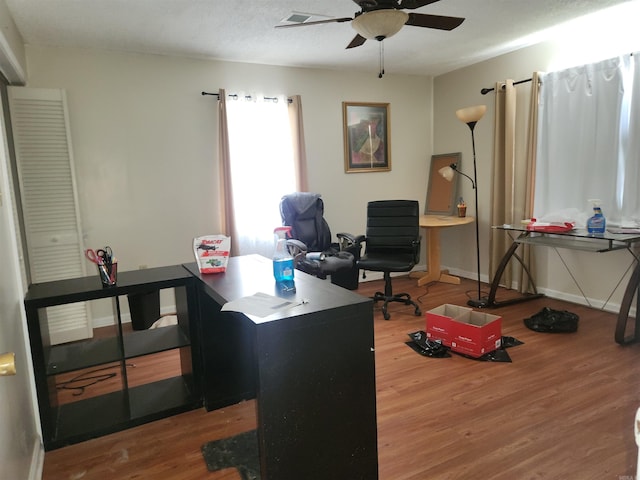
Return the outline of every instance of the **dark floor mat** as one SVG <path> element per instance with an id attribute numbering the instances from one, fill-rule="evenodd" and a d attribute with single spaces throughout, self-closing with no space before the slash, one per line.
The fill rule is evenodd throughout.
<path id="1" fill-rule="evenodd" d="M 209 471 L 216 471 L 228 468 L 236 468 L 240 474 L 243 480 L 260 480 L 260 470 L 258 454 L 258 443 L 256 430 L 252 430 L 232 437 L 206 443 L 201 448 L 201 450 Z"/>

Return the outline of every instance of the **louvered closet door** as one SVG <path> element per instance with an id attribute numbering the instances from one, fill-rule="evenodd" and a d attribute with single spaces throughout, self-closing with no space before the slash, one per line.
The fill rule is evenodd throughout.
<path id="1" fill-rule="evenodd" d="M 86 272 L 86 261 L 83 255 L 82 239 L 67 111 L 65 91 L 56 89 L 39 89 L 20 87 L 9 87 L 9 102 L 16 156 L 29 262 L 32 282 L 37 283 L 84 276 Z M 92 337 L 92 328 L 89 309 L 86 302 L 47 308 L 50 343 L 56 344 Z"/>

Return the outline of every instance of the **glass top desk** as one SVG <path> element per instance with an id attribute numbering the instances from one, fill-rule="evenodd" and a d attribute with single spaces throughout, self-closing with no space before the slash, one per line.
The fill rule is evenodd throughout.
<path id="1" fill-rule="evenodd" d="M 574 229 L 566 232 L 529 230 L 526 225 L 508 225 L 493 226 L 494 229 L 507 231 L 513 239 L 513 243 L 503 257 L 496 270 L 491 286 L 487 302 L 487 307 L 498 307 L 529 300 L 543 296 L 543 294 L 537 292 L 533 279 L 530 272 L 516 252 L 520 245 L 544 246 L 597 253 L 601 253 L 619 250 L 626 250 L 631 253 L 635 267 L 629 279 L 619 310 L 615 334 L 615 341 L 620 344 L 630 343 L 640 339 L 640 323 L 637 319 L 638 308 L 636 308 L 636 317 L 633 327 L 633 333 L 629 338 L 625 336 L 630 307 L 636 292 L 639 293 L 636 307 L 640 306 L 640 257 L 635 249 L 640 242 L 640 233 L 616 233 L 590 234 L 584 229 Z M 497 290 L 504 271 L 513 256 L 520 262 L 532 285 L 533 293 L 525 293 L 519 297 L 501 301 L 496 300 Z"/>

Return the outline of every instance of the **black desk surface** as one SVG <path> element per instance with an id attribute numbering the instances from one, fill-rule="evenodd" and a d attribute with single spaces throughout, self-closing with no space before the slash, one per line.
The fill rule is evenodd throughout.
<path id="1" fill-rule="evenodd" d="M 273 275 L 272 260 L 258 255 L 248 255 L 229 258 L 227 269 L 225 273 L 201 274 L 196 263 L 185 264 L 184 267 L 202 282 L 205 292 L 220 305 L 258 292 L 281 297 L 288 300 L 300 303 L 304 300 L 309 302 L 263 318 L 247 315 L 256 324 L 327 310 L 342 306 L 363 303 L 371 303 L 372 300 L 345 289 L 296 270 L 295 275 L 296 293 L 286 296 L 278 293 Z"/>

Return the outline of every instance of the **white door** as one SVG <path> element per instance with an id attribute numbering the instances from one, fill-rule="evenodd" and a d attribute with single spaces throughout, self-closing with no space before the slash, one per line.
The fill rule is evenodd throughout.
<path id="1" fill-rule="evenodd" d="M 5 127 L 0 113 L 0 266 L 0 345 L 0 353 L 15 352 L 16 376 L 0 376 L 0 479 L 40 479 L 44 456 L 37 417 L 37 408 L 35 401 L 33 374 L 28 346 L 28 336 L 23 306 L 24 294 L 20 274 L 15 228 L 12 211 L 12 201 L 9 188 Z"/>
<path id="2" fill-rule="evenodd" d="M 66 98 L 64 90 L 20 87 L 9 87 L 9 101 L 23 216 L 31 279 L 35 283 L 85 276 L 87 263 L 83 255 L 82 238 Z M 90 338 L 93 334 L 89 308 L 85 302 L 47 308 L 50 343 L 55 344 Z"/>

